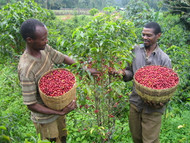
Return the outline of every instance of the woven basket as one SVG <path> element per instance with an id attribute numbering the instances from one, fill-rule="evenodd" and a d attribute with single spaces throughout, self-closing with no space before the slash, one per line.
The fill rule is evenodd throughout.
<path id="1" fill-rule="evenodd" d="M 135 76 L 133 77 L 134 81 L 135 89 L 138 95 L 145 101 L 152 101 L 156 103 L 161 103 L 159 102 L 165 103 L 169 101 L 172 96 L 173 96 L 175 91 L 176 91 L 178 84 L 177 84 L 174 86 L 170 88 L 164 89 L 154 89 L 147 87 L 145 87 L 145 86 L 141 84 L 136 81 Z"/>
<path id="2" fill-rule="evenodd" d="M 42 100 L 46 106 L 52 109 L 57 110 L 61 110 L 65 107 L 75 99 L 76 99 L 76 86 L 77 88 L 76 81 L 75 83 L 71 89 L 67 92 L 62 95 L 58 96 L 48 96 L 44 93 L 42 92 L 40 88 L 39 87 L 39 92 L 42 99 Z M 54 69 L 47 71 L 49 72 L 44 73 L 42 77 L 40 79 L 44 76 L 50 72 L 54 71 L 55 70 L 65 70 L 69 71 L 69 70 L 61 68 L 56 68 L 58 69 Z M 40 81 L 39 79 L 38 86 Z"/>

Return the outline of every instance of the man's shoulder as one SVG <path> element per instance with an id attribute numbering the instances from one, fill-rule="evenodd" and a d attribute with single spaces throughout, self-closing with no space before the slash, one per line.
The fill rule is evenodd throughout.
<path id="1" fill-rule="evenodd" d="M 25 51 L 20 57 L 18 65 L 18 67 L 27 68 L 31 62 L 32 60 L 29 58 L 27 53 Z"/>
<path id="2" fill-rule="evenodd" d="M 145 44 L 136 44 L 133 46 L 133 50 L 132 50 L 134 53 L 138 52 L 142 52 L 140 51 L 145 49 L 143 49 L 144 45 Z"/>
<path id="3" fill-rule="evenodd" d="M 170 59 L 167 53 L 165 53 L 159 46 L 157 52 L 162 58 L 166 59 Z"/>
<path id="4" fill-rule="evenodd" d="M 44 51 L 47 52 L 51 52 L 52 50 L 56 50 L 54 49 L 49 45 L 47 44 Z"/>
<path id="5" fill-rule="evenodd" d="M 27 74 L 29 69 L 30 69 L 31 64 L 34 64 L 34 60 L 29 57 L 27 53 L 23 53 L 20 58 L 19 60 L 18 67 L 18 71 L 19 75 L 26 75 Z"/>

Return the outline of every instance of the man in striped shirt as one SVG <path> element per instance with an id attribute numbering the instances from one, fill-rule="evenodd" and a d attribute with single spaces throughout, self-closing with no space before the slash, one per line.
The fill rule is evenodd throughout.
<path id="1" fill-rule="evenodd" d="M 47 139 L 51 141 L 56 141 L 56 143 L 62 142 L 66 142 L 66 136 L 67 134 L 65 128 L 66 128 L 65 121 L 65 115 L 70 112 L 76 108 L 76 101 L 74 100 L 66 107 L 61 111 L 57 111 L 49 108 L 45 106 L 39 94 L 38 86 L 38 82 L 40 78 L 44 73 L 53 68 L 54 64 L 59 64 L 64 63 L 70 65 L 74 64 L 75 62 L 74 60 L 58 51 L 57 51 L 47 44 L 48 40 L 48 33 L 47 29 L 45 25 L 39 21 L 35 19 L 29 19 L 24 22 L 21 26 L 20 32 L 23 38 L 26 42 L 26 49 L 20 59 L 18 66 L 18 71 L 19 79 L 21 84 L 24 104 L 27 105 L 28 109 L 31 110 L 31 120 L 33 121 L 36 128 L 37 132 L 41 134 L 42 139 Z M 88 70 L 93 74 L 97 72 L 92 69 Z"/>

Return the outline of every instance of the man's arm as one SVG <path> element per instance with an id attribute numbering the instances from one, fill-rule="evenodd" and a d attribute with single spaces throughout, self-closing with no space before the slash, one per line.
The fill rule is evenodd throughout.
<path id="1" fill-rule="evenodd" d="M 71 103 L 62 110 L 60 111 L 54 110 L 49 108 L 37 103 L 29 105 L 27 105 L 28 109 L 32 111 L 44 114 L 53 115 L 65 115 L 73 110 L 77 107 L 76 102 L 74 99 Z"/>
<path id="2" fill-rule="evenodd" d="M 111 69 L 109 72 L 109 74 L 116 75 L 122 75 L 123 76 L 123 80 L 126 82 L 131 81 L 133 78 L 132 65 L 131 67 L 129 63 L 128 66 L 128 68 L 127 66 L 124 70 L 120 70 L 116 71 L 115 69 Z"/>
<path id="3" fill-rule="evenodd" d="M 71 64 L 77 63 L 75 61 L 66 55 L 64 55 L 64 63 L 69 65 L 73 65 Z M 89 71 L 92 75 L 96 75 L 100 74 L 100 72 L 93 68 L 88 68 L 82 67 L 83 70 Z"/>
<path id="4" fill-rule="evenodd" d="M 66 55 L 64 55 L 64 59 L 63 63 L 68 64 L 66 65 L 71 65 L 77 62 L 75 62 L 75 61 L 68 56 Z"/>

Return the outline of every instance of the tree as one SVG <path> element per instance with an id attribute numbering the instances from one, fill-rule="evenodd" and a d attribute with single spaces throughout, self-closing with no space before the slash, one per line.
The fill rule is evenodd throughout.
<path id="1" fill-rule="evenodd" d="M 169 0 L 164 0 L 164 3 L 167 8 L 168 6 L 168 8 L 172 14 L 179 14 L 180 16 L 180 21 L 185 25 L 188 30 L 190 30 L 190 0 L 173 0 L 167 1 Z"/>

